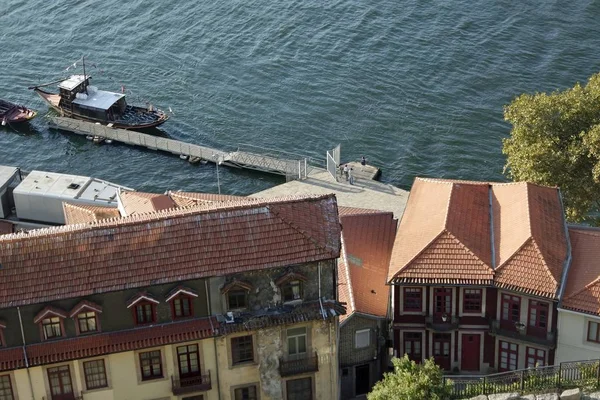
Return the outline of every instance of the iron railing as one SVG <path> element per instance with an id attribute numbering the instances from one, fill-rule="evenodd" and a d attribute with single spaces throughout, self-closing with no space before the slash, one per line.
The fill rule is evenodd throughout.
<path id="1" fill-rule="evenodd" d="M 172 384 L 172 392 L 174 395 L 178 395 L 190 393 L 194 392 L 207 391 L 212 389 L 210 371 L 206 374 L 190 377 L 181 378 L 177 379 L 175 377 L 171 376 Z"/>
<path id="2" fill-rule="evenodd" d="M 439 332 L 444 332 L 453 330 L 458 328 L 459 320 L 457 316 L 447 315 L 449 316 L 427 316 L 425 319 L 427 329 L 430 329 Z"/>
<path id="3" fill-rule="evenodd" d="M 565 362 L 552 366 L 543 366 L 526 369 L 516 370 L 486 375 L 464 375 L 444 376 L 444 384 L 450 386 L 452 398 L 457 399 L 507 392 L 534 393 L 550 390 L 559 390 L 576 387 L 594 389 L 600 388 L 600 360 L 587 360 L 583 361 Z"/>
<path id="4" fill-rule="evenodd" d="M 556 346 L 556 336 L 555 331 L 545 332 L 545 334 L 541 336 L 535 335 L 528 331 L 527 326 L 524 326 L 520 329 L 513 329 L 515 330 L 508 329 L 502 326 L 501 321 L 493 319 L 494 320 L 490 320 L 490 333 L 493 335 L 506 337 L 514 339 L 521 340 L 553 348 Z"/>
<path id="5" fill-rule="evenodd" d="M 280 375 L 283 377 L 305 373 L 318 371 L 318 357 L 316 351 L 313 356 L 307 355 L 303 357 L 298 358 L 288 359 L 280 358 Z"/>

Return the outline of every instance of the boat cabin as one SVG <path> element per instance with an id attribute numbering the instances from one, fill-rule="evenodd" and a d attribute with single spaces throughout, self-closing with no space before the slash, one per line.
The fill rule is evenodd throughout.
<path id="1" fill-rule="evenodd" d="M 69 110 L 73 114 L 97 120 L 115 120 L 124 113 L 127 105 L 124 94 L 99 90 L 95 87 L 89 84 L 91 76 L 87 75 L 72 75 L 69 79 L 62 81 L 58 86 L 60 90 L 60 108 Z"/>

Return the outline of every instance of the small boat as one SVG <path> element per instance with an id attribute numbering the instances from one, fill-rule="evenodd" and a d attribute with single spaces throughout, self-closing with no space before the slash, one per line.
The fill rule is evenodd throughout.
<path id="1" fill-rule="evenodd" d="M 105 139 L 106 138 L 96 135 L 93 138 L 93 142 L 97 144 L 98 144 L 102 143 Z"/>
<path id="2" fill-rule="evenodd" d="M 116 128 L 127 129 L 142 129 L 156 127 L 167 121 L 169 117 L 166 113 L 149 105 L 145 107 L 132 106 L 126 103 L 125 94 L 100 90 L 96 87 L 90 85 L 91 76 L 85 74 L 85 60 L 83 60 L 83 75 L 72 75 L 68 78 L 45 84 L 30 87 L 51 107 L 64 116 L 96 123 L 109 124 Z M 59 93 L 52 93 L 40 88 L 58 83 Z"/>
<path id="3" fill-rule="evenodd" d="M 2 127 L 10 123 L 17 123 L 27 121 L 35 117 L 37 113 L 23 106 L 11 103 L 7 101 L 0 99 L 0 120 Z"/>

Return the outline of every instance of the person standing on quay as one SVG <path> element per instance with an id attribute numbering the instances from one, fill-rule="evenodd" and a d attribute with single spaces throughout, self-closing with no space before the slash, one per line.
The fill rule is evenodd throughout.
<path id="1" fill-rule="evenodd" d="M 348 181 L 349 175 L 349 171 L 348 166 L 349 165 L 345 164 L 343 169 L 343 173 L 345 177 L 346 181 Z"/>
<path id="2" fill-rule="evenodd" d="M 361 170 L 364 171 L 364 167 L 366 166 L 366 160 L 365 156 L 362 156 L 361 159 Z"/>

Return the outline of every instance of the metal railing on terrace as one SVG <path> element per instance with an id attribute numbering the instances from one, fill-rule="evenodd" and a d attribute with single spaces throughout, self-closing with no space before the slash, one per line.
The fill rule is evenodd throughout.
<path id="1" fill-rule="evenodd" d="M 564 362 L 553 366 L 543 366 L 526 369 L 516 370 L 486 375 L 450 375 L 444 376 L 444 384 L 451 386 L 452 399 L 461 399 L 484 395 L 508 392 L 518 392 L 522 394 L 531 393 L 538 393 L 551 390 L 559 390 L 576 387 L 594 389 L 600 388 L 600 360 L 587 360 L 583 361 Z"/>

